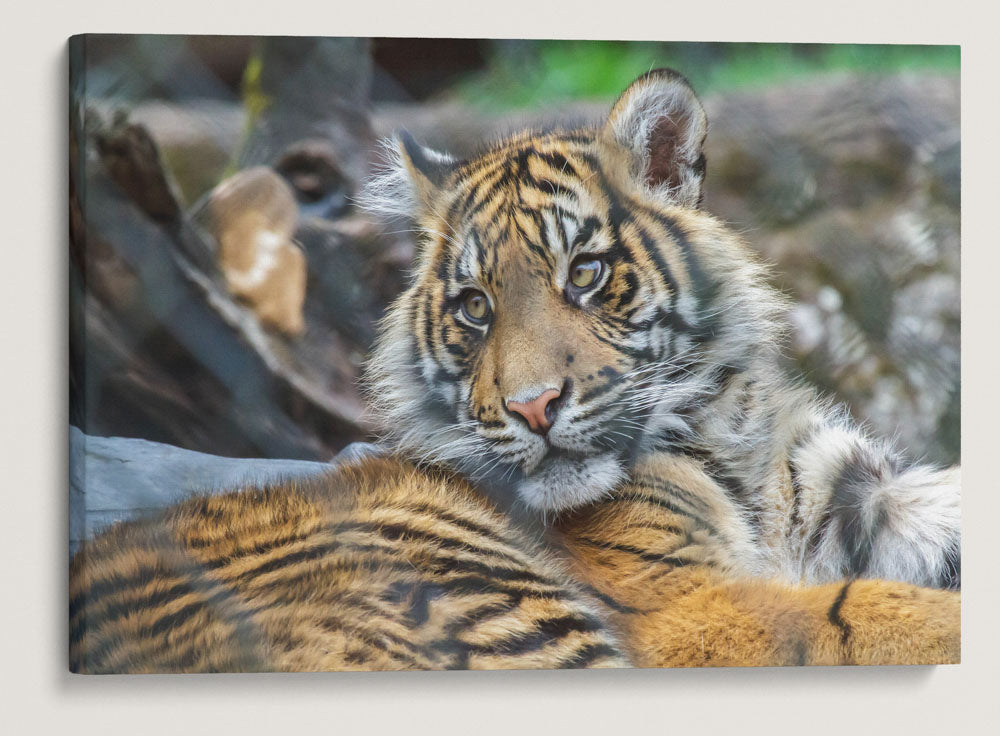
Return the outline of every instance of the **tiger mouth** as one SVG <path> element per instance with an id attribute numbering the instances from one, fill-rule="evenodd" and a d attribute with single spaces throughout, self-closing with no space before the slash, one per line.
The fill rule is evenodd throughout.
<path id="1" fill-rule="evenodd" d="M 599 456 L 608 454 L 608 450 L 600 448 L 576 449 L 558 446 L 553 444 L 546 439 L 546 449 L 539 459 L 532 463 L 521 463 L 521 470 L 526 478 L 542 475 L 547 471 L 558 465 L 583 464 Z"/>
<path id="2" fill-rule="evenodd" d="M 600 453 L 595 450 L 578 450 L 557 446 L 552 444 L 546 439 L 547 450 L 539 465 L 551 460 L 565 459 L 570 460 L 582 460 Z"/>

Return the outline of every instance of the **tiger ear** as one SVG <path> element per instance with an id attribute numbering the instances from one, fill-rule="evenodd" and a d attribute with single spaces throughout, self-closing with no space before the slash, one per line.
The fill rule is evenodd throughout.
<path id="1" fill-rule="evenodd" d="M 637 79 L 623 92 L 614 105 L 603 129 L 604 135 L 628 151 L 632 160 L 631 174 L 641 186 L 666 203 L 695 207 L 700 206 L 705 172 L 704 142 L 707 132 L 707 120 L 703 107 L 685 78 L 671 69 L 657 69 Z"/>
<path id="2" fill-rule="evenodd" d="M 359 198 L 360 206 L 371 213 L 385 217 L 398 217 L 413 218 L 432 208 L 437 194 L 459 162 L 448 154 L 439 152 L 417 143 L 407 131 L 403 130 L 394 138 L 382 141 L 384 163 L 369 180 Z"/>

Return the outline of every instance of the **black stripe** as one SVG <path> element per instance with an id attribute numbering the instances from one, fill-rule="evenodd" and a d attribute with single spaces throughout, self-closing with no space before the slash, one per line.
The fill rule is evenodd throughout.
<path id="1" fill-rule="evenodd" d="M 130 575 L 126 576 L 121 576 L 116 572 L 98 582 L 92 584 L 72 597 L 69 602 L 70 620 L 80 615 L 84 610 L 98 601 L 123 590 L 129 590 L 147 585 L 155 580 L 178 577 L 178 572 L 159 563 L 148 566 L 141 566 Z"/>
<path id="2" fill-rule="evenodd" d="M 681 567 L 694 564 L 692 561 L 666 554 L 655 553 L 634 546 L 606 541 L 601 541 L 579 536 L 579 541 L 592 546 L 611 551 L 618 551 L 634 555 L 646 562 L 669 565 L 671 567 Z"/>
<path id="3" fill-rule="evenodd" d="M 462 596 L 492 594 L 504 596 L 511 604 L 517 604 L 526 598 L 556 600 L 564 600 L 570 597 L 567 591 L 561 588 L 543 589 L 520 587 L 503 582 L 480 573 L 473 573 L 455 577 L 443 577 L 439 579 L 439 583 L 449 596 Z M 447 569 L 438 572 L 448 573 Z"/>
<path id="4" fill-rule="evenodd" d="M 340 618 L 333 616 L 327 616 L 318 622 L 320 626 L 328 631 L 340 631 L 346 634 L 348 638 L 354 638 L 359 639 L 372 648 L 387 654 L 391 657 L 417 667 L 421 666 L 414 656 L 422 654 L 421 648 L 413 643 L 382 628 L 375 631 L 360 627 L 357 621 L 346 625 Z M 387 642 L 391 643 L 406 650 L 405 652 L 401 652 L 388 646 Z"/>
<path id="5" fill-rule="evenodd" d="M 70 620 L 70 642 L 79 641 L 88 630 L 97 628 L 110 621 L 116 621 L 130 614 L 143 610 L 149 610 L 164 605 L 170 601 L 194 592 L 192 586 L 186 581 L 180 581 L 155 593 L 142 596 L 133 600 L 118 601 L 96 610 L 88 610 L 86 616 L 78 614 Z M 123 592 L 131 589 L 124 587 L 115 592 Z"/>
<path id="6" fill-rule="evenodd" d="M 582 393 L 579 400 L 579 404 L 585 404 L 596 398 L 604 395 L 620 385 L 620 380 L 615 379 L 611 379 L 602 384 L 593 387 Z M 588 418 L 590 414 L 578 416 L 578 420 L 582 420 Z"/>
<path id="7" fill-rule="evenodd" d="M 634 492 L 627 492 L 625 493 L 619 493 L 604 503 L 644 503 L 660 507 L 681 516 L 691 519 L 702 526 L 712 534 L 719 534 L 714 526 L 699 516 L 688 509 L 682 509 L 666 500 L 658 497 Z"/>
<path id="8" fill-rule="evenodd" d="M 528 235 L 520 224 L 514 219 L 514 226 L 523 243 L 527 245 L 528 249 L 539 257 L 549 268 L 554 268 L 554 264 L 551 259 L 551 253 L 533 240 Z M 527 212 L 533 216 L 538 214 L 534 212 Z"/>
<path id="9" fill-rule="evenodd" d="M 759 527 L 764 510 L 762 506 L 762 500 L 756 489 L 751 489 L 744 485 L 740 479 L 726 471 L 719 462 L 713 459 L 708 459 L 704 464 L 705 471 L 710 478 L 722 488 L 730 499 L 748 511 L 751 520 Z"/>
<path id="10" fill-rule="evenodd" d="M 423 320 L 424 318 L 423 331 L 414 329 L 417 334 L 422 334 L 424 339 L 422 355 L 430 356 L 437 363 L 434 347 L 434 343 L 433 326 L 434 322 L 432 310 L 434 302 L 433 294 L 431 289 L 427 289 L 423 301 Z M 446 262 L 442 255 L 442 265 Z"/>
<path id="11" fill-rule="evenodd" d="M 518 582 L 559 589 L 561 584 L 523 567 L 515 568 L 496 567 L 482 562 L 448 557 L 434 556 L 423 567 L 435 572 L 448 574 L 454 572 L 469 573 L 493 580 L 508 582 Z"/>
<path id="12" fill-rule="evenodd" d="M 594 235 L 596 231 L 602 227 L 602 222 L 596 217 L 590 216 L 585 219 L 574 237 L 572 247 L 581 247 L 588 243 Z"/>
<path id="13" fill-rule="evenodd" d="M 245 571 L 225 581 L 240 585 L 263 575 L 306 561 L 314 561 L 330 555 L 341 549 L 343 545 L 339 542 L 333 541 L 311 546 L 269 561 Z"/>
<path id="14" fill-rule="evenodd" d="M 956 542 L 945 550 L 945 558 L 944 569 L 939 584 L 943 588 L 961 590 L 961 547 L 960 542 Z"/>
<path id="15" fill-rule="evenodd" d="M 620 652 L 610 645 L 606 643 L 601 643 L 597 644 L 588 644 L 580 648 L 571 656 L 562 660 L 557 667 L 561 668 L 585 668 L 599 659 L 609 657 L 621 657 Z"/>
<path id="16" fill-rule="evenodd" d="M 459 516 L 447 510 L 438 507 L 426 502 L 404 505 L 401 510 L 411 510 L 418 513 L 424 513 L 486 538 L 493 542 L 505 545 L 516 550 L 518 545 L 494 529 L 464 517 Z"/>
<path id="17" fill-rule="evenodd" d="M 203 560 L 199 560 L 199 564 L 211 569 L 216 568 L 236 560 L 262 555 L 282 547 L 290 545 L 304 540 L 315 534 L 320 529 L 318 525 L 306 531 L 302 530 L 259 542 L 253 546 L 237 549 L 223 555 Z M 203 548 L 208 545 L 194 545 L 188 539 L 188 546 L 192 548 Z"/>
<path id="18" fill-rule="evenodd" d="M 512 599 L 508 598 L 503 601 L 494 601 L 476 606 L 469 610 L 462 613 L 446 625 L 444 633 L 446 638 L 438 639 L 428 645 L 438 651 L 456 651 L 465 646 L 456 641 L 458 637 L 472 627 L 497 618 L 508 615 L 521 604 L 521 598 Z M 467 651 L 463 655 L 467 660 Z"/>
<path id="19" fill-rule="evenodd" d="M 790 529 L 793 533 L 801 521 L 801 510 L 802 487 L 799 469 L 790 459 L 787 464 L 791 481 L 792 493 L 792 505 Z"/>
<path id="20" fill-rule="evenodd" d="M 436 556 L 419 562 L 400 559 L 389 550 L 376 546 L 341 544 L 346 557 L 329 564 L 331 568 L 365 570 L 375 572 L 390 571 L 403 574 L 423 573 L 436 576 L 434 581 L 450 595 L 487 594 L 502 595 L 515 602 L 527 597 L 554 599 L 567 598 L 567 591 L 556 583 L 551 583 L 527 570 L 512 570 L 491 567 L 481 563 L 447 557 Z M 310 586 L 297 587 L 302 582 L 315 576 L 315 569 L 309 568 L 289 577 L 283 578 L 252 592 L 255 598 L 268 598 L 267 607 L 283 602 L 294 602 L 302 594 L 310 594 Z M 358 555 L 381 555 L 375 558 Z M 519 587 L 525 585 L 534 585 L 540 587 Z"/>
<path id="21" fill-rule="evenodd" d="M 128 642 L 139 642 L 144 638 L 148 640 L 155 640 L 189 620 L 197 614 L 209 611 L 209 602 L 204 600 L 195 600 L 183 606 L 175 612 L 161 616 L 152 623 L 142 627 L 138 632 L 131 633 L 127 640 L 123 639 L 117 631 L 103 638 L 96 646 L 87 648 L 86 657 L 88 668 L 96 666 L 107 658 L 121 645 Z M 94 624 L 91 629 L 95 637 L 99 636 L 97 629 L 98 624 Z"/>
<path id="22" fill-rule="evenodd" d="M 546 195 L 555 196 L 558 191 L 559 196 L 564 196 L 573 201 L 578 201 L 577 193 L 569 187 L 563 186 L 549 178 L 544 178 L 538 179 L 526 171 L 522 180 L 530 186 L 539 192 Z"/>
<path id="23" fill-rule="evenodd" d="M 386 551 L 374 546 L 346 545 L 342 547 L 344 552 L 352 556 L 334 561 L 327 562 L 325 571 L 331 573 L 337 570 L 365 571 L 370 572 L 410 574 L 414 573 L 414 566 L 408 562 L 399 560 L 388 556 L 374 557 L 359 557 L 353 555 L 377 555 Z M 250 612 L 258 613 L 275 606 L 297 602 L 304 596 L 314 596 L 314 589 L 308 585 L 301 585 L 304 581 L 315 579 L 316 569 L 309 567 L 290 576 L 282 578 L 248 592 L 248 596 L 254 599 L 267 599 L 265 603 Z"/>
<path id="24" fill-rule="evenodd" d="M 887 520 L 888 510 L 881 504 L 865 515 L 863 507 L 871 500 L 873 488 L 887 481 L 898 466 L 894 465 L 891 458 L 885 458 L 889 461 L 886 465 L 857 447 L 845 461 L 840 473 L 834 482 L 827 510 L 830 516 L 838 521 L 840 542 L 848 558 L 845 573 L 855 577 L 866 572 L 870 563 L 875 539 Z M 873 516 L 871 520 L 866 517 Z"/>
<path id="25" fill-rule="evenodd" d="M 427 541 L 438 547 L 445 549 L 464 549 L 488 557 L 499 557 L 507 560 L 519 566 L 523 566 L 522 561 L 516 557 L 514 553 L 500 549 L 496 550 L 483 547 L 470 540 L 450 538 L 436 533 L 419 530 L 402 523 L 388 523 L 380 522 L 364 523 L 359 522 L 346 525 L 347 529 L 377 533 L 384 538 L 393 541 L 401 540 L 405 538 Z"/>
<path id="26" fill-rule="evenodd" d="M 587 586 L 587 591 L 603 603 L 618 613 L 629 614 L 633 614 L 644 613 L 640 609 L 621 603 L 613 597 L 605 594 Z"/>
<path id="27" fill-rule="evenodd" d="M 664 228 L 680 249 L 687 265 L 688 271 L 700 309 L 710 306 L 714 301 L 717 295 L 719 286 L 709 278 L 696 255 L 691 242 L 687 234 L 673 217 L 643 202 L 637 201 L 631 201 L 632 205 L 643 210 Z M 714 329 L 713 325 L 706 325 L 704 329 L 708 330 L 704 337 L 713 337 Z"/>
<path id="28" fill-rule="evenodd" d="M 523 563 L 501 550 L 491 550 L 480 547 L 468 541 L 444 537 L 414 529 L 403 524 L 382 524 L 362 522 L 344 522 L 321 531 L 328 533 L 355 531 L 376 534 L 389 541 L 396 541 L 408 538 L 429 541 L 444 549 L 464 549 L 481 554 L 508 559 L 518 565 Z M 306 561 L 317 560 L 339 551 L 361 551 L 366 549 L 360 545 L 346 543 L 341 540 L 333 540 L 290 553 L 239 573 L 232 581 L 239 584 L 268 573 Z M 498 576 L 509 576 L 505 579 L 521 579 L 544 584 L 551 582 L 524 570 L 506 570 L 481 564 L 482 569 L 488 569 Z M 455 560 L 447 557 L 449 564 L 460 564 Z"/>
<path id="29" fill-rule="evenodd" d="M 617 353 L 626 358 L 642 360 L 643 359 L 648 360 L 652 358 L 651 354 L 636 349 L 600 334 L 593 326 L 590 330 L 591 335 L 601 342 L 613 349 Z"/>
<path id="30" fill-rule="evenodd" d="M 554 209 L 554 215 L 557 220 L 559 241 L 564 252 L 569 252 L 571 245 L 568 238 L 568 233 L 566 223 L 568 219 L 576 223 L 578 222 L 576 217 L 563 209 L 557 205 Z"/>
<path id="31" fill-rule="evenodd" d="M 680 290 L 677 282 L 664 258 L 660 248 L 652 239 L 645 227 L 639 222 L 632 219 L 631 223 L 639 233 L 640 242 L 648 257 L 652 260 L 657 271 L 669 290 L 672 304 L 676 306 L 680 294 Z M 694 330 L 670 305 L 665 305 L 660 308 L 671 321 L 671 326 L 675 329 L 693 334 Z"/>
<path id="32" fill-rule="evenodd" d="M 581 178 L 573 164 L 566 159 L 562 154 L 557 152 L 535 151 L 534 155 L 556 170 L 562 175 L 566 175 L 570 178 L 579 180 Z"/>
<path id="33" fill-rule="evenodd" d="M 702 498 L 673 483 L 646 475 L 637 476 L 636 483 L 644 486 L 649 489 L 663 493 L 672 498 L 675 498 L 690 505 L 711 513 L 712 509 Z"/>
<path id="34" fill-rule="evenodd" d="M 538 650 L 551 643 L 562 639 L 574 632 L 587 632 L 598 631 L 602 629 L 600 622 L 593 618 L 568 615 L 536 622 L 530 631 L 521 632 L 488 644 L 469 644 L 469 651 L 473 654 L 515 656 Z"/>
<path id="35" fill-rule="evenodd" d="M 828 612 L 828 621 L 841 630 L 841 643 L 846 646 L 851 635 L 851 627 L 840 615 L 842 607 L 846 599 L 849 589 L 853 582 L 849 580 L 844 584 L 834 602 Z"/>

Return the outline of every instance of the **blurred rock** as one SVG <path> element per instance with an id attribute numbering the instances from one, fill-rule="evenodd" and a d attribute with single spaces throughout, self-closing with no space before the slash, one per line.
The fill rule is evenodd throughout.
<path id="1" fill-rule="evenodd" d="M 350 340 L 362 350 L 356 357 L 359 364 L 375 336 L 375 325 L 382 316 L 387 305 L 405 288 L 407 271 L 412 264 L 413 246 L 407 239 L 390 236 L 364 218 L 354 217 L 332 222 L 318 218 L 311 218 L 300 225 L 295 237 L 305 250 L 309 266 L 307 313 L 311 321 L 324 324 L 332 331 Z"/>
<path id="2" fill-rule="evenodd" d="M 88 539 L 115 522 L 129 520 L 179 502 L 194 494 L 215 494 L 252 485 L 262 485 L 313 476 L 329 471 L 335 465 L 318 462 L 264 459 L 236 459 L 190 451 L 165 444 L 132 438 L 88 436 L 72 425 L 70 431 L 70 555 L 74 554 L 81 541 Z M 356 442 L 342 460 L 353 461 L 374 453 L 372 446 Z"/>
<path id="3" fill-rule="evenodd" d="M 348 180 L 337 152 L 329 141 L 317 139 L 305 139 L 289 145 L 274 165 L 274 170 L 289 182 L 297 199 L 303 216 L 327 219 L 334 219 L 345 214 L 348 208 L 349 193 L 354 193 L 358 184 Z"/>
<path id="4" fill-rule="evenodd" d="M 960 375 L 960 154 L 959 79 L 953 76 L 903 75 L 889 78 L 845 77 L 707 99 L 710 121 L 706 209 L 734 225 L 776 266 L 776 283 L 795 298 L 790 358 L 811 380 L 847 401 L 855 415 L 880 435 L 895 437 L 915 454 L 945 464 L 959 461 Z"/>

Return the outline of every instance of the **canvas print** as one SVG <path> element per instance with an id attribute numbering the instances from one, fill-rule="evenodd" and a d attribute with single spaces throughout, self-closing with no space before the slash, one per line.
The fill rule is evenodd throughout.
<path id="1" fill-rule="evenodd" d="M 917 664 L 960 661 L 959 49 L 955 47 L 444 39 L 86 35 L 70 39 L 70 494 L 69 665 L 75 673 L 110 673 Z"/>

